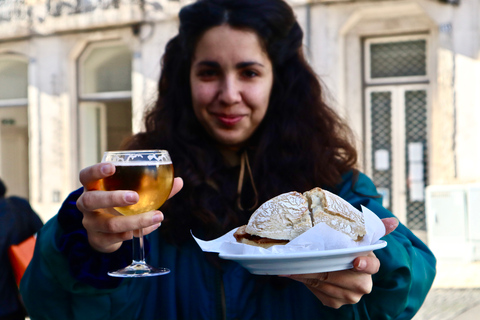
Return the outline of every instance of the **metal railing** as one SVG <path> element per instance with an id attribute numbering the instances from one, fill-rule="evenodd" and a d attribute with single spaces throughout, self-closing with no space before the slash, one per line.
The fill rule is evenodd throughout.
<path id="1" fill-rule="evenodd" d="M 185 1 L 179 0 L 0 0 L 0 23 L 4 22 L 21 21 L 29 21 L 33 23 L 41 23 L 50 17 L 55 17 L 79 15 L 89 13 L 96 11 L 109 10 L 120 10 L 123 8 L 137 7 L 143 10 L 147 9 L 153 11 L 163 11 L 165 6 L 167 6 L 171 3 L 180 3 Z"/>

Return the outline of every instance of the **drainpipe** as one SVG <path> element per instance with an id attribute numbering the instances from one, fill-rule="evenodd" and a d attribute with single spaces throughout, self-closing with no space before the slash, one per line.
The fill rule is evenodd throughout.
<path id="1" fill-rule="evenodd" d="M 457 124 L 457 116 L 458 110 L 456 95 L 456 55 L 454 42 L 453 35 L 453 27 L 451 23 L 444 23 L 439 26 L 439 31 L 447 36 L 449 41 L 450 48 L 452 55 L 452 72 L 451 79 L 452 101 L 452 146 L 451 146 L 453 157 L 453 173 L 455 180 L 458 176 L 458 171 L 457 166 L 458 162 L 457 157 L 457 145 L 456 143 L 458 131 Z"/>

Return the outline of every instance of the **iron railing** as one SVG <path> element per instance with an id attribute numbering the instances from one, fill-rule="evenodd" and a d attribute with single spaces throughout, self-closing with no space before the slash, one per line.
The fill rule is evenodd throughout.
<path id="1" fill-rule="evenodd" d="M 133 7 L 142 11 L 155 12 L 164 12 L 166 7 L 170 7 L 174 4 L 183 4 L 189 0 L 0 0 L 0 23 L 11 22 L 20 22 L 33 24 L 38 23 L 42 23 L 52 17 L 69 17 L 96 12 L 118 10 L 116 11 L 129 10 Z"/>

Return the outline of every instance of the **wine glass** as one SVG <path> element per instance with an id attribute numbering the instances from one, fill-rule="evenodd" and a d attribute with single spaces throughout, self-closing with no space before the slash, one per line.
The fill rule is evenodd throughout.
<path id="1" fill-rule="evenodd" d="M 169 153 L 165 150 L 137 150 L 133 151 L 106 151 L 101 162 L 109 162 L 115 165 L 116 169 L 115 173 L 111 176 L 102 179 L 102 188 L 107 191 L 120 190 L 132 190 L 137 192 L 139 196 L 139 201 L 135 204 L 123 207 L 114 207 L 118 212 L 126 216 L 139 214 L 153 210 L 159 209 L 168 198 L 172 188 L 174 179 L 173 166 Z M 122 269 L 107 273 L 111 276 L 116 277 L 140 277 L 164 275 L 171 271 L 166 268 L 156 268 L 148 265 L 145 260 L 143 236 L 143 230 L 140 228 L 138 238 L 133 236 L 133 262 L 128 266 Z"/>

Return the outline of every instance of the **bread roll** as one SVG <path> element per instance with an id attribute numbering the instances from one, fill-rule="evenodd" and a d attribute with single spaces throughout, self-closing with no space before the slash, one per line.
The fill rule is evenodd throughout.
<path id="1" fill-rule="evenodd" d="M 325 190 L 315 188 L 302 194 L 294 191 L 277 196 L 264 203 L 252 214 L 247 225 L 239 227 L 234 235 L 238 242 L 266 248 L 276 245 L 284 245 L 317 224 L 324 223 L 335 230 L 345 234 L 356 241 L 361 240 L 366 233 L 363 214 L 342 198 Z"/>
<path id="2" fill-rule="evenodd" d="M 347 235 L 356 241 L 361 240 L 366 233 L 365 224 L 363 214 L 342 198 L 326 190 L 323 190 L 319 188 L 315 188 L 304 193 L 304 195 L 307 199 L 312 216 L 313 224 L 325 223 L 330 227 Z"/>
<path id="3" fill-rule="evenodd" d="M 283 240 L 271 239 L 248 234 L 245 230 L 247 225 L 242 225 L 244 226 L 239 227 L 235 233 L 234 232 L 234 236 L 238 242 L 250 245 L 266 248 L 268 248 L 275 245 L 283 245 L 287 244 L 290 240 Z"/>
<path id="4" fill-rule="evenodd" d="M 245 230 L 249 234 L 271 239 L 284 240 L 291 240 L 308 230 L 313 225 L 308 207 L 307 199 L 301 193 L 293 191 L 294 192 L 285 193 L 271 199 L 260 206 L 251 216 Z"/>

